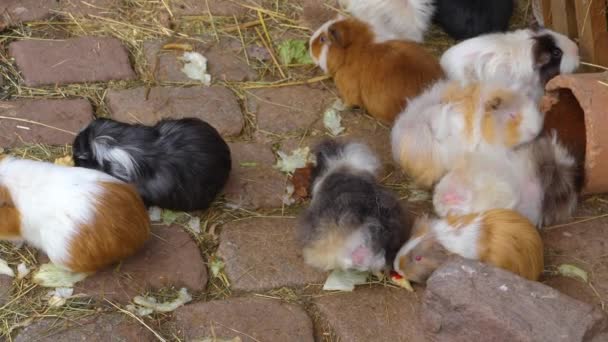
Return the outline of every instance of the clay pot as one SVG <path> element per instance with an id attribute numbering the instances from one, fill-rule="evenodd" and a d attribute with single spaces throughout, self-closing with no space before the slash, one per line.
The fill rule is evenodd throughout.
<path id="1" fill-rule="evenodd" d="M 543 99 L 542 108 L 546 114 L 545 123 L 545 132 L 556 128 L 560 140 L 567 146 L 584 168 L 585 182 L 583 194 L 594 194 L 608 192 L 608 72 L 601 73 L 561 75 L 551 80 L 546 87 L 547 93 Z"/>

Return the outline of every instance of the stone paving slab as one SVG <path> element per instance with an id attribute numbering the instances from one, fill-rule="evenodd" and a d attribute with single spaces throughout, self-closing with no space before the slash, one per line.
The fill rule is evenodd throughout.
<path id="1" fill-rule="evenodd" d="M 231 283 L 231 290 L 259 292 L 280 287 L 300 287 L 313 283 L 323 283 L 327 275 L 304 264 L 300 249 L 295 239 L 295 228 L 296 220 L 288 218 L 250 218 L 245 220 L 237 221 L 228 224 L 223 227 L 220 237 L 220 245 L 217 253 L 225 262 L 225 272 Z"/>
<path id="2" fill-rule="evenodd" d="M 128 52 L 119 39 L 107 37 L 93 37 L 89 36 L 62 40 L 23 40 L 12 42 L 9 46 L 9 51 L 22 75 L 24 80 L 24 84 L 28 86 L 39 86 L 55 84 L 62 84 L 92 82 L 101 82 L 113 80 L 125 80 L 134 79 L 136 75 L 130 64 Z"/>
<path id="3" fill-rule="evenodd" d="M 286 176 L 273 167 L 276 162 L 276 158 L 269 147 L 263 144 L 252 142 L 237 142 L 235 143 L 229 143 L 232 159 L 232 169 L 229 180 L 224 190 L 225 197 L 231 205 L 250 209 L 267 208 L 274 208 L 281 207 L 282 203 L 282 197 L 285 192 L 286 184 Z"/>
<path id="4" fill-rule="evenodd" d="M 215 301 L 187 305 L 177 310 L 175 316 L 176 323 L 180 336 L 184 337 L 186 341 L 201 340 L 214 336 L 218 338 L 232 339 L 238 336 L 244 342 L 262 341 L 267 342 L 314 342 L 312 321 L 301 307 L 273 299 L 251 298 L 234 298 L 221 301 Z"/>
<path id="5" fill-rule="evenodd" d="M 137 295 L 143 294 L 147 290 L 156 290 L 172 286 L 176 288 L 186 287 L 191 293 L 201 291 L 205 289 L 208 278 L 207 270 L 199 249 L 194 240 L 181 227 L 175 226 L 170 227 L 154 225 L 152 231 L 152 236 L 143 249 L 134 256 L 126 260 L 120 266 L 105 270 L 86 279 L 75 286 L 75 293 L 83 293 L 99 299 L 104 298 L 114 301 L 127 302 Z"/>
<path id="6" fill-rule="evenodd" d="M 22 22 L 41 20 L 48 18 L 52 15 L 51 10 L 55 5 L 55 0 L 2 0 L 0 3 L 0 30 L 10 26 L 16 25 Z"/>
<path id="7" fill-rule="evenodd" d="M 89 101 L 85 99 L 65 99 L 51 100 L 44 99 L 40 100 L 28 100 L 0 101 L 0 116 L 30 121 L 26 122 L 0 118 L 0 147 L 14 147 L 26 144 L 43 143 L 53 145 L 71 144 L 76 133 L 93 119 L 93 109 Z M 40 123 L 35 124 L 30 122 Z"/>
<path id="8" fill-rule="evenodd" d="M 2 306 L 7 303 L 10 299 L 10 295 L 13 278 L 5 275 L 0 275 L 0 306 Z"/>
<path id="9" fill-rule="evenodd" d="M 223 135 L 236 135 L 240 133 L 245 123 L 237 100 L 233 93 L 225 87 L 215 86 L 209 87 L 197 86 L 188 88 L 170 87 L 156 87 L 148 89 L 144 87 L 122 90 L 111 90 L 107 93 L 106 102 L 110 110 L 112 118 L 121 121 L 131 123 L 140 123 L 151 125 L 164 118 L 177 118 L 195 117 L 206 121 L 215 128 Z"/>
<path id="10" fill-rule="evenodd" d="M 18 342 L 69 342 L 76 341 L 99 342 L 109 342 L 136 341 L 138 342 L 157 341 L 154 335 L 139 323 L 133 319 L 118 313 L 113 313 L 109 314 L 103 314 L 73 321 L 55 318 L 49 318 L 37 321 L 19 331 L 13 341 Z"/>
<path id="11" fill-rule="evenodd" d="M 149 72 L 153 74 L 156 81 L 165 82 L 192 82 L 181 70 L 184 64 L 179 58 L 183 57 L 184 52 L 179 50 L 165 50 L 161 49 L 168 43 L 181 44 L 190 44 L 193 48 L 192 52 L 197 52 L 203 55 L 208 61 L 208 71 L 212 77 L 212 81 L 229 81 L 240 82 L 254 80 L 257 75 L 253 69 L 248 65 L 245 59 L 240 42 L 223 40 L 218 43 L 213 42 L 207 44 L 203 44 L 199 42 L 183 40 L 152 40 L 144 42 L 144 52 L 146 56 L 147 64 Z"/>
<path id="12" fill-rule="evenodd" d="M 416 286 L 416 292 L 412 293 L 406 290 L 379 286 L 368 287 L 360 285 L 352 292 L 327 293 L 314 299 L 314 303 L 324 319 L 328 322 L 339 340 L 353 342 L 381 342 L 385 341 L 390 342 L 398 341 L 417 342 L 429 341 L 422 329 L 422 322 L 420 318 L 420 303 L 422 292 L 420 288 Z"/>
<path id="13" fill-rule="evenodd" d="M 243 17 L 248 11 L 248 9 L 239 5 L 237 1 L 223 0 L 208 0 L 204 1 L 198 0 L 174 0 L 170 2 L 173 13 L 177 16 L 196 16 L 210 13 L 216 16 L 226 16 L 233 17 L 231 16 Z M 207 9 L 207 3 L 209 7 Z"/>

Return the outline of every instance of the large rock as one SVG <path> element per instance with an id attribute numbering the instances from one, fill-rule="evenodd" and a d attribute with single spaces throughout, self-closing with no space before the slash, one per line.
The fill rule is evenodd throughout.
<path id="1" fill-rule="evenodd" d="M 408 341 L 414 342 L 430 341 L 425 336 L 422 330 L 422 323 L 420 317 L 420 291 L 417 287 L 417 292 L 411 293 L 406 290 L 380 286 L 371 287 L 360 285 L 355 288 L 354 292 L 346 293 L 328 293 L 313 300 L 323 319 L 327 321 L 339 340 L 353 342 L 365 342 L 372 341 L 377 342 Z"/>
<path id="2" fill-rule="evenodd" d="M 148 125 L 154 124 L 161 119 L 168 118 L 176 119 L 188 117 L 195 117 L 206 121 L 217 129 L 223 135 L 236 135 L 240 133 L 245 123 L 237 100 L 233 93 L 226 88 L 218 86 L 208 87 L 201 87 L 184 88 L 174 87 L 156 87 L 149 89 L 142 87 L 124 90 L 112 90 L 107 93 L 106 100 L 113 118 L 120 121 L 131 123 L 142 123 Z"/>
<path id="3" fill-rule="evenodd" d="M 197 292 L 205 289 L 208 278 L 207 270 L 197 245 L 193 239 L 179 226 L 153 226 L 151 237 L 142 250 L 132 257 L 126 260 L 119 266 L 102 271 L 75 285 L 76 293 L 83 293 L 98 299 L 105 298 L 113 301 L 126 302 L 130 301 L 134 296 L 142 294 L 149 290 L 157 290 L 168 287 L 186 287 L 191 292 Z"/>
<path id="4" fill-rule="evenodd" d="M 269 147 L 262 144 L 250 142 L 229 143 L 232 159 L 232 170 L 228 183 L 224 189 L 224 193 L 227 200 L 233 205 L 250 209 L 282 207 L 282 197 L 285 192 L 286 184 L 286 178 L 283 174 L 273 167 L 275 163 L 275 157 Z"/>
<path id="5" fill-rule="evenodd" d="M 422 318 L 426 329 L 433 334 L 433 339 L 437 341 L 552 341 L 605 341 L 608 337 L 608 319 L 602 311 L 593 306 L 576 300 L 540 283 L 526 280 L 507 271 L 474 261 L 457 258 L 443 265 L 429 278 L 425 295 L 423 299 L 423 313 Z"/>
<path id="6" fill-rule="evenodd" d="M 231 283 L 231 289 L 239 291 L 255 291 L 259 292 L 274 288 L 302 286 L 312 283 L 322 283 L 327 275 L 304 264 L 300 249 L 295 240 L 295 219 L 285 218 L 251 218 L 246 220 L 235 221 L 223 227 L 220 237 L 220 244 L 217 255 L 225 261 L 225 271 Z"/>
<path id="7" fill-rule="evenodd" d="M 213 337 L 220 339 L 232 339 L 238 336 L 244 342 L 262 341 L 269 342 L 282 342 L 286 341 L 295 342 L 314 341 L 313 335 L 312 322 L 304 310 L 298 306 L 281 302 L 273 299 L 251 298 L 234 298 L 229 300 L 207 302 L 187 305 L 178 309 L 175 316 L 179 335 L 184 337 L 186 341 L 201 340 Z"/>
<path id="8" fill-rule="evenodd" d="M 39 86 L 53 84 L 63 84 L 133 79 L 137 76 L 131 67 L 127 50 L 118 39 L 107 37 L 81 37 L 64 40 L 22 40 L 14 42 L 9 45 L 9 53 L 14 58 L 27 86 Z"/>
<path id="9" fill-rule="evenodd" d="M 0 306 L 2 306 L 8 302 L 10 298 L 10 295 L 13 278 L 5 275 L 0 275 Z"/>
<path id="10" fill-rule="evenodd" d="M 51 11 L 55 5 L 55 0 L 2 0 L 0 3 L 0 31 L 10 26 L 16 25 L 22 22 L 40 20 L 46 19 L 52 15 Z"/>
<path id="11" fill-rule="evenodd" d="M 71 144 L 77 132 L 93 119 L 93 109 L 89 101 L 84 99 L 72 99 L 44 100 L 28 100 L 0 101 L 0 116 L 5 117 L 0 119 L 0 147 L 14 147 L 24 144 L 35 144 L 39 143 L 55 145 Z"/>
<path id="12" fill-rule="evenodd" d="M 91 316 L 73 321 L 68 319 L 48 318 L 37 321 L 21 330 L 13 340 L 16 342 L 29 342 L 33 341 L 40 342 L 74 341 L 103 342 L 110 341 L 114 342 L 125 341 L 136 341 L 140 342 L 153 341 L 157 341 L 154 335 L 142 325 L 136 321 L 124 315 L 117 313 L 111 313 Z"/>

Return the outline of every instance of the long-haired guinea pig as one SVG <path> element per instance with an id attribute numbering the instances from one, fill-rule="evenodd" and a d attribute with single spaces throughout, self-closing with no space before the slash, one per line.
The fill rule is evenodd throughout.
<path id="1" fill-rule="evenodd" d="M 433 202 L 436 213 L 442 217 L 449 215 L 462 215 L 485 211 L 496 208 L 513 209 L 529 219 L 534 224 L 540 227 L 552 224 L 570 217 L 576 208 L 578 196 L 582 187 L 582 178 L 574 158 L 557 139 L 557 135 L 553 133 L 539 138 L 514 150 L 495 150 L 488 153 L 471 153 L 457 162 L 455 167 L 443 177 L 434 189 Z"/>
<path id="2" fill-rule="evenodd" d="M 395 117 L 406 105 L 406 99 L 417 96 L 428 86 L 443 76 L 443 72 L 436 58 L 417 43 L 393 40 L 381 43 L 374 42 L 375 35 L 367 24 L 355 18 L 346 19 L 339 17 L 326 23 L 314 33 L 310 40 L 310 52 L 313 59 L 323 70 L 334 78 L 335 83 L 345 105 L 349 107 L 363 107 L 373 116 L 387 123 L 392 123 Z"/>
<path id="3" fill-rule="evenodd" d="M 465 39 L 477 36 L 481 34 L 507 30 L 514 8 L 514 0 L 435 0 L 436 11 L 433 20 L 449 35 L 453 38 L 458 40 Z"/>
<path id="4" fill-rule="evenodd" d="M 123 123 L 108 119 L 96 119 L 76 136 L 73 147 L 74 161 L 76 166 L 98 169 L 136 186 L 146 205 L 181 211 L 189 211 L 206 209 L 219 193 L 227 182 L 231 168 L 231 156 L 229 148 L 216 129 L 204 121 L 194 118 L 187 118 L 176 120 L 162 120 L 153 126 Z"/>
<path id="5" fill-rule="evenodd" d="M 544 28 L 534 27 L 535 28 L 522 29 L 511 32 L 489 34 L 466 40 L 448 49 L 442 56 L 440 62 L 449 78 L 464 81 L 501 81 L 523 90 L 536 100 L 539 100 L 543 93 L 545 84 L 552 78 L 561 73 L 571 73 L 579 66 L 579 51 L 577 45 L 566 36 Z"/>
<path id="6" fill-rule="evenodd" d="M 407 108 L 397 119 L 391 133 L 393 158 L 402 168 L 419 186 L 430 187 L 442 177 L 466 153 L 498 148 L 512 148 L 530 141 L 536 137 L 542 128 L 544 116 L 538 109 L 534 101 L 524 95 L 502 86 L 488 83 L 476 83 L 465 86 L 456 81 L 440 81 L 420 96 L 410 101 Z"/>
<path id="7" fill-rule="evenodd" d="M 423 42 L 424 34 L 428 30 L 434 11 L 433 0 L 340 0 L 342 6 L 355 17 L 369 24 L 377 34 L 376 40 L 377 42 L 396 39 L 405 40 L 410 40 L 416 42 Z"/>
<path id="8" fill-rule="evenodd" d="M 92 273 L 123 259 L 133 254 L 142 247 L 149 235 L 149 216 L 143 202 L 134 187 L 100 171 L 56 165 L 49 163 L 5 157 L 0 162 L 0 240 L 24 241 L 45 252 L 53 263 L 74 272 Z"/>
<path id="9" fill-rule="evenodd" d="M 451 216 L 445 219 L 433 219 L 426 217 L 421 217 L 415 222 L 411 238 L 399 251 L 394 262 L 395 271 L 409 280 L 423 284 L 428 278 L 452 253 L 465 258 L 478 260 L 512 272 L 527 279 L 537 281 L 544 268 L 543 244 L 538 231 L 527 219 L 514 211 L 503 209 L 495 209 L 485 212 L 461 216 Z"/>
<path id="10" fill-rule="evenodd" d="M 343 143 L 327 139 L 315 148 L 316 164 L 312 173 L 312 202 L 299 218 L 297 236 L 302 247 L 304 260 L 309 265 L 322 270 L 341 269 L 345 270 L 350 269 L 378 273 L 390 270 L 395 254 L 408 237 L 411 223 L 406 212 L 392 193 L 378 184 L 376 174 L 380 166 L 379 162 L 366 145 L 358 143 Z"/>

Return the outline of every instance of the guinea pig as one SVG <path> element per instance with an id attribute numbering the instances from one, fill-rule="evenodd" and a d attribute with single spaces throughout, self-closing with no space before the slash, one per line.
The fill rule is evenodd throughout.
<path id="1" fill-rule="evenodd" d="M 433 202 L 436 213 L 442 217 L 450 215 L 464 215 L 499 208 L 516 210 L 539 228 L 558 222 L 570 217 L 576 208 L 578 196 L 582 187 L 582 181 L 575 159 L 557 139 L 557 134 L 543 136 L 514 150 L 495 150 L 490 153 L 471 153 L 457 162 L 455 167 L 443 177 L 434 189 Z"/>
<path id="2" fill-rule="evenodd" d="M 512 272 L 529 280 L 537 281 L 544 269 L 543 243 L 538 231 L 527 219 L 514 211 L 503 209 L 495 209 L 490 211 L 462 216 L 450 216 L 444 219 L 434 219 L 427 217 L 421 217 L 415 222 L 410 240 L 400 249 L 394 261 L 394 270 L 405 278 L 413 282 L 424 283 L 428 278 L 450 255 L 455 254 L 468 259 L 478 260 Z"/>
<path id="3" fill-rule="evenodd" d="M 544 115 L 537 107 L 535 102 L 524 95 L 502 86 L 490 83 L 473 83 L 466 86 L 457 81 L 440 81 L 420 96 L 411 100 L 406 109 L 397 118 L 391 132 L 391 138 L 393 157 L 397 163 L 419 186 L 429 188 L 433 185 L 467 153 L 500 148 L 512 149 L 535 138 L 542 128 Z"/>
<path id="4" fill-rule="evenodd" d="M 578 67 L 580 58 L 577 45 L 566 36 L 553 31 L 535 26 L 531 28 L 518 30 L 511 32 L 489 34 L 466 40 L 449 48 L 442 56 L 440 60 L 441 65 L 450 79 L 459 80 L 465 82 L 492 81 L 510 85 L 515 88 L 523 91 L 537 101 L 543 96 L 545 83 L 560 73 L 571 73 Z"/>
<path id="5" fill-rule="evenodd" d="M 346 19 L 338 15 L 338 18 L 327 22 L 313 34 L 310 40 L 310 52 L 313 59 L 319 67 L 334 78 L 335 83 L 344 103 L 348 107 L 363 107 L 373 116 L 387 123 L 392 123 L 396 115 L 405 108 L 407 98 L 415 97 L 431 84 L 442 77 L 443 72 L 436 58 L 419 45 L 413 42 L 395 40 L 379 43 L 374 42 L 375 34 L 367 24 L 355 18 Z"/>
<path id="6" fill-rule="evenodd" d="M 433 0 L 341 0 L 342 6 L 355 17 L 369 24 L 376 33 L 376 41 L 378 42 L 396 39 L 401 40 L 408 40 L 416 42 L 422 42 L 424 38 L 424 34 L 428 30 L 434 11 Z"/>
<path id="7" fill-rule="evenodd" d="M 408 238 L 411 224 L 407 213 L 393 194 L 377 183 L 377 172 L 381 164 L 365 144 L 352 142 L 348 143 L 326 140 L 315 147 L 316 164 L 313 169 L 311 187 L 312 199 L 310 205 L 298 218 L 297 239 L 302 247 L 304 260 L 307 264 L 321 270 L 330 270 L 334 269 L 368 271 L 379 273 L 390 271 L 396 252 Z"/>
<path id="8" fill-rule="evenodd" d="M 457 40 L 465 39 L 477 36 L 481 34 L 507 30 L 514 10 L 514 0 L 435 0 L 435 5 L 436 9 L 433 21 L 439 25 L 448 35 Z"/>
<path id="9" fill-rule="evenodd" d="M 227 182 L 231 168 L 231 154 L 228 146 L 215 128 L 200 119 L 190 118 L 175 120 L 165 119 L 152 126 L 123 123 L 109 119 L 101 118 L 93 121 L 77 135 L 73 145 L 74 162 L 76 166 L 101 170 L 124 181 L 135 185 L 146 205 L 181 211 L 202 210 L 208 208 Z"/>
<path id="10" fill-rule="evenodd" d="M 56 165 L 49 163 L 5 157 L 0 160 L 0 240 L 24 241 L 41 250 L 47 254 L 52 263 L 69 271 L 81 273 L 92 273 L 132 255 L 141 248 L 150 235 L 150 225 L 148 213 L 139 195 L 134 187 L 100 171 Z"/>

